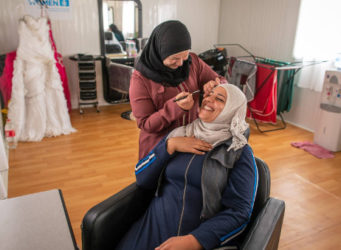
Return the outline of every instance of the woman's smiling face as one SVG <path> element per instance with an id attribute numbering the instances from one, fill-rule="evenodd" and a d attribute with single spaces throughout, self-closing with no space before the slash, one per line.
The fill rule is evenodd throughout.
<path id="1" fill-rule="evenodd" d="M 177 69 L 178 67 L 182 66 L 184 61 L 188 60 L 189 54 L 189 50 L 186 50 L 169 56 L 165 59 L 164 58 L 163 64 L 169 68 L 173 69 Z"/>
<path id="2" fill-rule="evenodd" d="M 227 95 L 226 90 L 222 87 L 217 86 L 219 87 L 214 88 L 210 94 L 206 97 L 203 99 L 201 107 L 199 113 L 199 118 L 204 122 L 213 122 L 218 116 L 224 108 L 227 100 Z"/>

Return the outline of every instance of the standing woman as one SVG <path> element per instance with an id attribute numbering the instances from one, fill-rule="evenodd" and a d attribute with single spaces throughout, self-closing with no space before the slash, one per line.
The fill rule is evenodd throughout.
<path id="1" fill-rule="evenodd" d="M 186 26 L 179 21 L 172 20 L 161 23 L 154 29 L 141 55 L 131 79 L 129 95 L 133 114 L 140 129 L 139 148 L 139 159 L 143 158 L 164 136 L 176 127 L 187 125 L 193 121 L 198 117 L 199 99 L 199 95 L 195 95 L 189 94 L 199 89 L 206 96 L 214 86 L 221 82 L 226 82 L 225 78 L 221 77 L 215 72 L 195 54 L 190 52 L 191 46 L 191 38 Z M 186 98 L 176 102 L 173 100 L 184 96 L 188 96 Z"/>

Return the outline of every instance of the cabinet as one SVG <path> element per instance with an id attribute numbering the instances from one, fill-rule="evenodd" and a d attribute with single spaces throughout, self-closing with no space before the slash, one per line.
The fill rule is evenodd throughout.
<path id="1" fill-rule="evenodd" d="M 2 115 L 0 115 L 0 199 L 5 199 L 7 198 L 8 188 L 8 149 L 6 141 L 4 137 Z M 0 107 L 1 109 L 1 104 Z"/>
<path id="2" fill-rule="evenodd" d="M 0 89 L 0 199 L 7 199 L 8 187 L 8 149 L 4 134 L 4 118 L 1 111 L 5 106 L 3 95 L 1 91 Z M 5 65 L 6 55 L 5 53 L 4 55 L 0 55 L 0 76 L 2 76 Z"/>

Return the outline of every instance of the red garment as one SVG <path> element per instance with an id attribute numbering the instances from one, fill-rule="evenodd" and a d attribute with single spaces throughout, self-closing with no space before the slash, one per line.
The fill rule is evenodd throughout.
<path id="1" fill-rule="evenodd" d="M 48 20 L 49 28 L 49 33 L 51 45 L 54 52 L 54 56 L 56 61 L 56 66 L 57 68 L 61 79 L 65 97 L 67 102 L 67 106 L 69 111 L 70 112 L 72 108 L 71 105 L 71 101 L 69 89 L 67 76 L 66 72 L 65 67 L 63 64 L 62 56 L 61 54 L 57 52 L 57 50 L 53 37 L 52 33 L 51 24 L 50 20 Z"/>
<path id="2" fill-rule="evenodd" d="M 265 64 L 257 63 L 256 84 L 256 93 L 254 99 L 248 103 L 247 118 L 255 118 L 257 121 L 264 122 L 276 123 L 277 113 L 277 71 L 271 66 Z"/>
<path id="3" fill-rule="evenodd" d="M 16 58 L 16 51 L 14 51 L 7 54 L 6 53 L 5 66 L 3 72 L 0 78 L 0 89 L 4 99 L 5 108 L 6 107 L 8 106 L 8 101 L 9 101 L 11 97 L 12 87 L 13 67 L 15 58 Z"/>
<path id="4" fill-rule="evenodd" d="M 152 148 L 167 134 L 172 130 L 177 127 L 185 125 L 193 121 L 198 117 L 199 99 L 199 95 L 193 95 L 195 103 L 191 110 L 187 111 L 182 110 L 173 100 L 176 95 L 183 91 L 192 92 L 199 89 L 203 90 L 203 84 L 220 76 L 214 71 L 194 53 L 190 53 L 192 60 L 190 67 L 189 78 L 185 81 L 176 87 L 165 87 L 143 76 L 139 71 L 135 70 L 132 75 L 129 90 L 130 102 L 134 116 L 140 129 L 139 148 L 139 160 L 147 155 Z M 222 82 L 226 82 L 226 78 L 220 77 Z"/>

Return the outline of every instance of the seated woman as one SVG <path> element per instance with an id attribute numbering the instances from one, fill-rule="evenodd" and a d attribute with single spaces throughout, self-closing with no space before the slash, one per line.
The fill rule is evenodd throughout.
<path id="1" fill-rule="evenodd" d="M 238 245 L 238 237 L 245 228 L 250 218 L 257 189 L 258 175 L 253 154 L 245 136 L 248 131 L 248 126 L 245 120 L 247 102 L 245 96 L 236 86 L 229 84 L 221 84 L 214 88 L 210 94 L 204 98 L 199 113 L 199 118 L 192 123 L 174 130 L 166 137 L 161 140 L 148 156 L 138 162 L 135 170 L 137 183 L 140 187 L 148 189 L 156 189 L 156 195 L 152 200 L 146 212 L 131 228 L 121 241 L 117 249 L 178 249 L 210 249 L 224 245 Z"/>
<path id="2" fill-rule="evenodd" d="M 120 42 L 124 42 L 125 40 L 125 39 L 122 33 L 117 27 L 115 24 L 111 24 L 110 23 L 109 28 L 111 31 L 112 32 L 114 33 L 116 39 Z"/>

